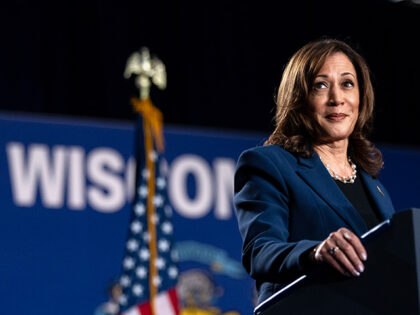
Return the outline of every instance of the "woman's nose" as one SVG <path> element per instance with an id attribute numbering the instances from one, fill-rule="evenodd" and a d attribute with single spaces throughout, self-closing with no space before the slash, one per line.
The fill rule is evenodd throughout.
<path id="1" fill-rule="evenodd" d="M 342 104 L 344 103 L 343 94 L 343 93 L 339 86 L 333 85 L 331 89 L 330 88 L 329 99 L 329 105 L 333 106 L 337 106 Z"/>

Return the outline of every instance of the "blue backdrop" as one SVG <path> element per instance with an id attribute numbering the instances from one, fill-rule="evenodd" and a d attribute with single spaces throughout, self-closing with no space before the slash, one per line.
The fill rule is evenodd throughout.
<path id="1" fill-rule="evenodd" d="M 95 308 L 107 299 L 106 290 L 108 284 L 120 275 L 128 227 L 131 200 L 134 186 L 134 124 L 58 118 L 3 114 L 0 117 L 0 198 L 1 202 L 0 221 L 0 295 L 3 301 L 0 314 L 92 314 Z M 165 128 L 166 154 L 168 173 L 168 198 L 174 210 L 173 220 L 182 276 L 186 279 L 207 279 L 207 297 L 221 312 L 236 311 L 241 314 L 251 314 L 254 306 L 254 286 L 240 264 L 241 242 L 232 206 L 233 176 L 236 160 L 242 150 L 263 143 L 265 135 L 237 133 L 213 130 L 188 129 L 172 126 Z M 385 161 L 385 167 L 380 177 L 393 199 L 396 210 L 420 206 L 419 185 L 417 180 L 420 176 L 420 151 L 380 145 Z M 190 281 L 184 281 L 183 290 L 188 290 Z"/>

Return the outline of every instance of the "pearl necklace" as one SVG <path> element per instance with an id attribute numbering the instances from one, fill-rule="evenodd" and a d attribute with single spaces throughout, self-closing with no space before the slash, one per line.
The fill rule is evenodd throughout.
<path id="1" fill-rule="evenodd" d="M 348 162 L 350 163 L 352 170 L 352 175 L 346 177 L 340 175 L 330 168 L 329 164 L 325 164 L 321 159 L 330 175 L 336 180 L 338 180 L 346 184 L 349 183 L 354 183 L 357 176 L 356 174 L 357 172 L 356 166 L 348 156 Z"/>

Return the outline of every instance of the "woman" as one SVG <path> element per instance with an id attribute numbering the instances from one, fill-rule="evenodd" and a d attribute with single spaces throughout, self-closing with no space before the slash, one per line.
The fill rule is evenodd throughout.
<path id="1" fill-rule="evenodd" d="M 264 300 L 317 263 L 326 263 L 345 276 L 359 276 L 364 270 L 364 262 L 367 258 L 367 253 L 358 236 L 382 221 L 391 217 L 394 211 L 390 197 L 376 177 L 383 165 L 381 152 L 366 138 L 372 119 L 374 96 L 367 65 L 361 56 L 345 43 L 337 40 L 319 40 L 306 45 L 295 53 L 284 70 L 277 97 L 276 127 L 264 146 L 245 151 L 239 158 L 235 178 L 235 192 L 234 201 L 241 234 L 244 242 L 242 260 L 246 269 L 255 280 L 260 302 Z"/>

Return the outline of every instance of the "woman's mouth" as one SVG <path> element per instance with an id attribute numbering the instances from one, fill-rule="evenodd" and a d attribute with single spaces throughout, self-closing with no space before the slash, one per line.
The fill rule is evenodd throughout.
<path id="1" fill-rule="evenodd" d="M 325 116 L 325 118 L 329 119 L 327 120 L 336 121 L 340 121 L 346 118 L 347 116 L 346 114 L 340 113 L 332 113 Z"/>

